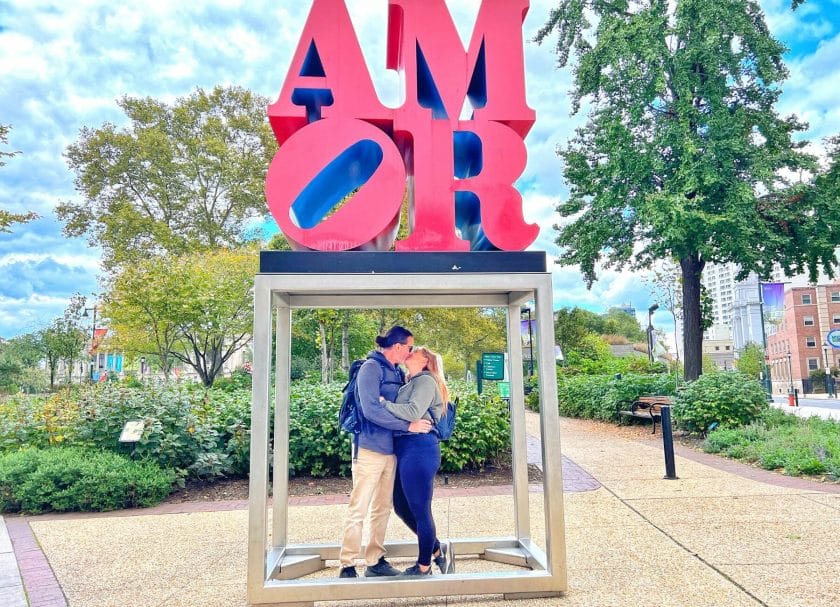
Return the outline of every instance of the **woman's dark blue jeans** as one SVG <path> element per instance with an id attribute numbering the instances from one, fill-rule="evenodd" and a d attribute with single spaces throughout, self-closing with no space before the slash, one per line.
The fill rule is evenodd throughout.
<path id="1" fill-rule="evenodd" d="M 394 506 L 396 514 L 418 537 L 418 563 L 425 566 L 430 566 L 432 556 L 439 548 L 431 506 L 435 474 L 439 468 L 441 459 L 438 439 L 433 433 L 427 434 L 411 434 L 394 437 L 394 447 L 397 460 L 397 468 L 394 492 Z"/>

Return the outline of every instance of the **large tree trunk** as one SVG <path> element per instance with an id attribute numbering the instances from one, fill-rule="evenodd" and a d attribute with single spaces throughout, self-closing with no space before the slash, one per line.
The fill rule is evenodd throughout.
<path id="1" fill-rule="evenodd" d="M 692 381 L 698 378 L 702 373 L 702 324 L 701 301 L 701 286 L 700 281 L 705 263 L 698 253 L 679 259 L 682 272 L 683 314 L 683 332 L 684 344 L 683 349 L 684 357 L 685 381 Z"/>

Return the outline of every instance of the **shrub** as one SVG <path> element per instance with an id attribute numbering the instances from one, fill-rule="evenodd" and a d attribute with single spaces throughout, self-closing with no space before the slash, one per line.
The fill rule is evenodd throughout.
<path id="1" fill-rule="evenodd" d="M 0 404 L 0 452 L 60 444 L 94 450 L 111 450 L 135 459 L 156 461 L 161 467 L 177 470 L 179 476 L 208 477 L 230 474 L 247 474 L 250 463 L 251 390 L 225 386 L 207 391 L 197 385 L 181 383 L 161 386 L 150 385 L 135 389 L 113 384 L 86 387 L 73 394 L 56 395 L 48 399 L 22 398 Z M 314 382 L 297 381 L 291 383 L 289 415 L 289 474 L 321 476 L 350 474 L 351 445 L 349 436 L 338 429 L 337 418 L 343 382 L 325 386 Z M 489 385 L 488 393 L 480 398 L 473 394 L 463 397 L 455 436 L 442 448 L 445 470 L 451 471 L 466 467 L 482 467 L 509 444 L 509 425 L 506 404 L 494 394 L 495 388 Z M 120 445 L 118 438 L 126 420 L 144 420 L 145 427 L 140 442 Z M 471 392 L 475 388 L 453 381 L 453 394 Z"/>
<path id="2" fill-rule="evenodd" d="M 617 412 L 641 395 L 650 394 L 670 395 L 674 393 L 674 378 L 668 375 L 627 374 L 618 379 L 613 375 L 587 376 L 572 376 L 558 378 L 558 405 L 561 416 L 578 417 L 607 421 L 616 421 Z"/>
<path id="3" fill-rule="evenodd" d="M 510 429 L 509 408 L 506 402 L 496 395 L 480 395 L 470 392 L 460 394 L 455 430 L 450 440 L 441 443 L 441 472 L 455 472 L 466 468 L 481 469 L 501 453 L 510 450 Z"/>
<path id="4" fill-rule="evenodd" d="M 338 474 L 344 476 L 350 474 L 351 452 L 350 435 L 339 430 L 338 423 L 338 412 L 341 402 L 341 390 L 343 384 L 335 383 L 324 385 L 313 382 L 292 382 L 290 392 L 289 429 L 289 474 L 294 476 L 307 474 L 320 477 Z"/>
<path id="5" fill-rule="evenodd" d="M 163 467 L 184 470 L 192 476 L 211 477 L 231 472 L 222 436 L 216 426 L 214 412 L 209 393 L 191 388 L 190 384 L 179 383 L 160 386 L 150 386 L 144 389 L 128 389 L 113 385 L 107 385 L 85 391 L 80 395 L 79 404 L 80 411 L 77 444 L 89 448 L 114 450 L 121 449 L 117 440 L 126 421 L 137 419 L 145 421 L 145 428 L 139 442 L 122 447 L 132 458 L 153 460 Z M 209 458 L 202 454 L 216 454 Z"/>
<path id="6" fill-rule="evenodd" d="M 241 390 L 250 390 L 252 386 L 252 374 L 244 369 L 240 368 L 233 371 L 229 377 L 218 377 L 214 382 L 213 389 L 231 393 Z"/>
<path id="7" fill-rule="evenodd" d="M 762 412 L 767 409 L 766 394 L 759 382 L 740 373 L 724 372 L 707 373 L 685 386 L 676 397 L 674 404 L 674 417 L 678 426 L 691 432 L 703 433 L 717 426 L 726 427 L 737 427 L 746 425 L 757 419 Z"/>
<path id="8" fill-rule="evenodd" d="M 826 475 L 840 481 L 840 423 L 817 418 L 801 419 L 777 409 L 767 409 L 754 422 L 741 428 L 725 428 L 710 432 L 704 443 L 704 450 L 714 453 L 722 453 L 728 456 L 757 464 L 767 470 L 781 470 L 788 475 Z"/>
<path id="9" fill-rule="evenodd" d="M 0 512 L 41 513 L 51 511 L 102 511 L 135 507 L 147 507 L 158 503 L 170 493 L 176 475 L 172 470 L 164 470 L 150 462 L 135 462 L 117 454 L 104 452 L 93 452 L 72 448 L 53 448 L 44 450 L 30 449 L 0 456 Z"/>

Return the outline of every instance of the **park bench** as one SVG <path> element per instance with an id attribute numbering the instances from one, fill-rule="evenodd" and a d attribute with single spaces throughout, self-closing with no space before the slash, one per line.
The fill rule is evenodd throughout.
<path id="1" fill-rule="evenodd" d="M 661 421 L 661 406 L 669 406 L 673 404 L 670 396 L 662 396 L 655 395 L 651 396 L 640 396 L 630 404 L 629 410 L 618 410 L 619 420 L 622 416 L 633 417 L 644 419 L 650 419 L 653 424 L 653 433 L 655 434 L 657 421 Z"/>

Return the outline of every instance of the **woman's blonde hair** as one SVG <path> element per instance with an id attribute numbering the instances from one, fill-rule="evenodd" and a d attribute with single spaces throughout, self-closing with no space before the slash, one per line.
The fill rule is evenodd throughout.
<path id="1" fill-rule="evenodd" d="M 443 373 L 442 359 L 439 354 L 424 346 L 414 346 L 413 351 L 422 354 L 426 361 L 425 369 L 427 369 L 436 382 L 444 404 L 448 402 L 449 398 L 449 393 Z M 446 414 L 446 407 L 444 407 L 443 414 Z"/>

